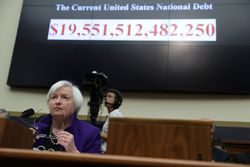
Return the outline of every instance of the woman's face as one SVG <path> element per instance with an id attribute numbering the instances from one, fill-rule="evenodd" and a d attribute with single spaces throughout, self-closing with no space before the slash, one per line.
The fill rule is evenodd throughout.
<path id="1" fill-rule="evenodd" d="M 115 102 L 115 95 L 116 97 L 115 93 L 111 92 L 107 92 L 104 98 L 105 98 L 105 105 L 108 106 L 113 106 Z"/>
<path id="2" fill-rule="evenodd" d="M 51 95 L 49 102 L 49 106 L 50 112 L 53 118 L 54 117 L 61 117 L 65 118 L 69 117 L 75 112 L 75 108 L 73 99 L 73 95 L 72 88 L 68 86 L 64 86 L 60 88 Z"/>

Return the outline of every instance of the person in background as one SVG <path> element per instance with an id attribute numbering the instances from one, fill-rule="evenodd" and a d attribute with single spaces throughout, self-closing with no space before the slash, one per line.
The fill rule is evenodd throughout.
<path id="1" fill-rule="evenodd" d="M 121 105 L 123 100 L 122 97 L 121 93 L 117 90 L 112 88 L 108 89 L 107 89 L 104 94 L 104 99 L 105 107 L 107 108 L 108 114 L 101 131 L 101 135 L 103 140 L 102 147 L 102 152 L 105 153 L 107 148 L 107 138 L 108 134 L 109 118 L 112 117 L 123 117 L 123 115 L 120 110 L 119 108 Z"/>
<path id="2" fill-rule="evenodd" d="M 216 136 L 215 135 L 216 126 L 213 124 L 211 119 L 207 118 L 202 118 L 199 120 L 204 121 L 210 122 L 212 123 L 211 132 L 210 130 L 211 136 L 211 140 L 212 146 L 211 151 L 212 161 L 219 162 L 229 162 L 231 160 L 231 156 L 230 153 L 228 153 L 223 142 Z"/>
<path id="3" fill-rule="evenodd" d="M 0 109 L 0 118 L 3 118 L 8 119 L 10 117 L 9 114 L 5 109 L 1 108 Z"/>
<path id="4" fill-rule="evenodd" d="M 34 150 L 61 151 L 76 153 L 101 153 L 101 146 L 102 140 L 100 134 L 100 130 L 96 127 L 88 123 L 78 119 L 77 115 L 80 109 L 83 104 L 83 97 L 78 87 L 74 85 L 70 82 L 65 80 L 61 80 L 52 85 L 47 95 L 47 103 L 50 113 L 40 118 L 36 124 L 36 135 L 33 146 Z"/>
<path id="5" fill-rule="evenodd" d="M 245 164 L 250 164 L 250 151 L 246 151 L 248 152 L 237 153 L 239 154 L 233 154 L 233 161 L 234 163 Z"/>
<path id="6" fill-rule="evenodd" d="M 213 161 L 218 162 L 232 162 L 232 155 L 228 152 L 227 151 L 225 145 L 219 138 L 214 136 L 212 140 L 212 157 Z"/>

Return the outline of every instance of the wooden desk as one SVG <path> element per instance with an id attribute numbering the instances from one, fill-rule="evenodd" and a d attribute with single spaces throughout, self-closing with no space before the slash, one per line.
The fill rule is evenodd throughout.
<path id="1" fill-rule="evenodd" d="M 26 127 L 18 123 L 11 120 L 0 118 L 0 147 L 13 148 L 20 148 L 31 149 L 32 147 L 33 141 L 33 135 L 31 130 L 30 130 Z"/>
<path id="2" fill-rule="evenodd" d="M 242 153 L 250 151 L 250 127 L 248 126 L 216 126 L 215 131 L 215 136 L 219 138 L 225 145 L 226 150 L 230 153 L 235 154 Z"/>
<path id="3" fill-rule="evenodd" d="M 118 155 L 128 155 L 148 157 L 169 158 L 175 159 L 198 160 L 202 160 L 211 161 L 211 157 L 212 135 L 211 137 L 212 122 L 208 121 L 192 120 L 184 120 L 162 119 L 125 118 L 115 118 L 111 117 L 109 121 L 109 129 L 107 145 L 107 154 Z"/>
<path id="4" fill-rule="evenodd" d="M 246 152 L 250 151 L 250 141 L 246 141 L 232 140 L 222 140 L 222 141 L 225 145 L 226 150 L 230 153 L 235 154 L 243 153 Z"/>
<path id="5" fill-rule="evenodd" d="M 0 148 L 0 160 L 1 164 L 6 164 L 9 166 L 16 166 L 16 165 L 28 167 L 89 167 L 95 167 L 99 166 L 106 167 L 117 167 L 115 166 L 122 167 L 250 167 L 246 165 L 231 164 L 227 163 L 220 163 L 203 161 L 181 160 L 168 159 L 156 158 L 136 157 L 128 156 L 106 155 L 98 154 L 82 154 L 59 152 L 36 151 L 24 149 L 16 149 Z"/>

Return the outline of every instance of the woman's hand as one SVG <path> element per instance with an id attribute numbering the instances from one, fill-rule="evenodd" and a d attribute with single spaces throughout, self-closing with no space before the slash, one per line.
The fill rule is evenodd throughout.
<path id="1" fill-rule="evenodd" d="M 70 133 L 66 131 L 59 131 L 56 133 L 57 139 L 58 144 L 63 145 L 67 153 L 68 152 L 80 153 L 76 147 L 74 141 L 74 136 Z"/>
<path id="2" fill-rule="evenodd" d="M 33 145 L 35 143 L 37 138 L 39 137 L 37 137 L 38 133 L 37 130 L 33 128 L 28 128 L 32 131 L 33 137 Z"/>

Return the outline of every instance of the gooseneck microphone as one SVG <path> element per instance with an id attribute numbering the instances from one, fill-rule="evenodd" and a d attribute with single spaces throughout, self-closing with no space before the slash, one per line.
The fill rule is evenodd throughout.
<path id="1" fill-rule="evenodd" d="M 21 118 L 27 118 L 33 115 L 34 115 L 35 112 L 34 109 L 30 108 L 22 112 L 20 116 L 18 117 Z"/>
<path id="2" fill-rule="evenodd" d="M 22 121 L 24 124 L 30 128 L 32 128 L 36 130 L 36 127 L 30 123 L 23 119 L 26 118 L 27 118 L 33 115 L 34 115 L 35 112 L 34 109 L 30 108 L 22 112 L 20 116 L 19 115 L 18 120 Z"/>

